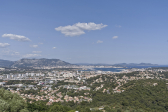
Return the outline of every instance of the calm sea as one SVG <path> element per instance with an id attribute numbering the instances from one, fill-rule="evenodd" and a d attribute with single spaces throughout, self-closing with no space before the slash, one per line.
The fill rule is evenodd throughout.
<path id="1" fill-rule="evenodd" d="M 168 65 L 161 65 L 159 66 L 130 66 L 126 68 L 97 68 L 85 70 L 86 71 L 98 71 L 98 70 L 102 71 L 106 71 L 119 72 L 125 69 L 140 68 L 138 69 L 147 68 L 151 68 L 164 67 L 168 67 Z"/>

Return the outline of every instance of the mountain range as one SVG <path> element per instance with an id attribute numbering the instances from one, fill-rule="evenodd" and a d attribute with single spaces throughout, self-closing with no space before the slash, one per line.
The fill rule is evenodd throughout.
<path id="1" fill-rule="evenodd" d="M 0 59 L 0 67 L 11 67 L 14 63 L 14 61 L 4 60 Z"/>
<path id="2" fill-rule="evenodd" d="M 127 63 L 129 64 L 125 63 L 121 63 L 117 64 L 114 64 L 114 66 L 128 67 L 135 66 L 160 66 L 158 64 L 144 63 L 138 63 L 140 64 L 134 63 Z"/>
<path id="3" fill-rule="evenodd" d="M 16 61 L 0 60 L 0 67 L 16 68 L 25 68 L 30 67 L 28 68 L 37 67 L 48 67 L 63 66 L 67 66 L 74 65 L 67 62 L 63 61 L 59 59 L 44 59 L 46 58 L 38 59 L 28 59 L 24 58 L 22 59 L 21 59 L 17 61 Z"/>
<path id="4" fill-rule="evenodd" d="M 125 63 L 111 64 L 107 64 L 99 63 L 95 64 L 87 63 L 76 63 L 76 65 L 80 65 L 91 66 L 110 66 L 123 67 L 137 66 L 160 66 L 158 64 L 144 63 L 138 63 L 140 64 L 136 63 Z"/>
<path id="5" fill-rule="evenodd" d="M 30 59 L 24 58 L 22 59 L 21 59 L 17 61 L 1 60 L 0 58 L 0 67 L 15 68 L 26 68 L 41 67 L 49 67 L 64 66 L 80 65 L 91 66 L 110 66 L 123 67 L 138 66 L 160 66 L 156 64 L 146 63 L 139 63 L 141 64 L 132 63 L 126 64 L 128 63 L 111 64 L 95 64 L 81 63 L 73 64 L 63 61 L 59 59 L 44 59 L 46 58 L 38 59 Z"/>

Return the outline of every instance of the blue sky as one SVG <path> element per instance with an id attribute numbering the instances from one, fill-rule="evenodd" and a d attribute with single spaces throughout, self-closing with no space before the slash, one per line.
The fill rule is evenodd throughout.
<path id="1" fill-rule="evenodd" d="M 72 63 L 106 63 L 110 64 L 121 63 L 141 63 L 168 64 L 168 12 L 168 1 L 166 0 L 158 1 L 160 0 L 120 0 L 116 1 L 108 0 L 68 0 L 64 1 L 50 0 L 0 0 L 0 59 L 13 60 L 18 60 L 22 58 L 49 58 L 60 59 Z"/>

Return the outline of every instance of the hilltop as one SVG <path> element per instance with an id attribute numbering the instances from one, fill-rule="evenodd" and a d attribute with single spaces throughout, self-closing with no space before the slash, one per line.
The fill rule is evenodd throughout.
<path id="1" fill-rule="evenodd" d="M 16 61 L 0 60 L 0 67 L 7 67 L 16 68 L 14 67 L 18 68 L 22 68 L 33 67 L 49 67 L 64 66 L 68 66 L 73 65 L 69 63 L 61 60 L 59 59 L 44 59 L 46 58 L 38 59 L 30 59 L 24 58 L 22 59 L 21 59 L 17 61 Z"/>

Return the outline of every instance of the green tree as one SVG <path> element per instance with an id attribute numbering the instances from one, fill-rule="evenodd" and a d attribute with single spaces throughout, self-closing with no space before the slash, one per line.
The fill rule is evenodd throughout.
<path id="1" fill-rule="evenodd" d="M 27 105 L 26 103 L 19 95 L 11 93 L 12 92 L 2 89 L 0 89 L 0 110 L 6 112 L 4 111 L 8 112 L 6 111 L 13 112 L 17 112 L 23 109 L 26 110 L 28 109 L 26 109 Z"/>

